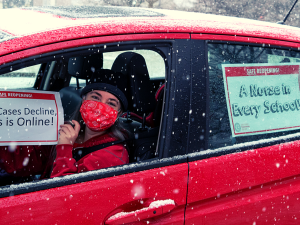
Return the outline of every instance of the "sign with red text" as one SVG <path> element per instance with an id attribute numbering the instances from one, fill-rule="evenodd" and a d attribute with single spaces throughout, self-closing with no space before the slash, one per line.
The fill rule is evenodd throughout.
<path id="1" fill-rule="evenodd" d="M 19 90 L 14 90 L 4 91 L 0 90 L 0 146 L 15 145 L 48 145 L 57 144 L 58 138 L 58 126 L 64 122 L 62 103 L 58 92 L 27 91 Z"/>
<path id="2" fill-rule="evenodd" d="M 222 68 L 227 105 L 231 128 L 232 136 L 240 136 L 262 134 L 287 130 L 300 129 L 300 91 L 299 72 L 300 64 L 292 63 L 287 64 L 279 63 L 277 64 L 223 64 Z"/>

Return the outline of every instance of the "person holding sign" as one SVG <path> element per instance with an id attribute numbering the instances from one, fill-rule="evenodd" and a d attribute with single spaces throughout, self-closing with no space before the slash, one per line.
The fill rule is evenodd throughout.
<path id="1" fill-rule="evenodd" d="M 79 119 L 72 121 L 74 128 L 71 123 L 62 125 L 59 131 L 60 135 L 56 149 L 56 154 L 51 175 L 51 177 L 55 177 L 115 166 L 129 163 L 129 158 L 127 150 L 123 143 L 127 136 L 127 131 L 121 127 L 117 118 L 122 114 L 123 110 L 127 110 L 128 103 L 124 93 L 115 86 L 104 83 L 94 83 L 86 86 L 82 91 L 81 96 L 83 101 L 78 114 Z M 84 123 L 79 124 L 83 119 Z"/>
<path id="2" fill-rule="evenodd" d="M 23 182 L 29 180 L 36 179 L 34 175 L 41 175 L 41 179 L 48 177 L 55 177 L 115 166 L 129 163 L 129 157 L 124 142 L 128 135 L 127 131 L 121 127 L 118 117 L 122 114 L 123 110 L 127 110 L 128 103 L 124 93 L 120 89 L 113 85 L 105 83 L 92 83 L 83 88 L 81 93 L 82 103 L 80 109 L 71 124 L 64 124 L 60 126 L 58 142 L 56 146 L 50 145 L 29 145 L 19 146 L 13 143 L 9 146 L 0 146 L 0 185 Z"/>

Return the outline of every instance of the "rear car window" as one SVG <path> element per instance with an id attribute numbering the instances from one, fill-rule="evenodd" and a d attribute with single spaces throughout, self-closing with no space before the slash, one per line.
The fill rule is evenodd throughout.
<path id="1" fill-rule="evenodd" d="M 294 133 L 299 131 L 299 127 L 298 116 L 300 108 L 299 83 L 299 76 L 300 54 L 296 51 L 246 45 L 224 44 L 218 44 L 210 43 L 208 47 L 209 87 L 209 101 L 210 105 L 209 114 L 209 137 L 208 148 L 212 149 L 246 142 L 259 140 Z"/>
<path id="2" fill-rule="evenodd" d="M 165 64 L 164 60 L 161 55 L 154 51 L 150 50 L 133 50 L 129 51 L 125 51 L 109 52 L 103 54 L 103 69 L 111 69 L 112 66 L 114 61 L 118 55 L 124 52 L 133 52 L 137 53 L 141 55 L 145 58 L 150 79 L 155 79 L 160 78 L 164 79 L 165 77 Z"/>
<path id="3" fill-rule="evenodd" d="M 152 80 L 155 79 L 164 79 L 166 74 L 165 70 L 165 64 L 164 60 L 162 56 L 156 52 L 151 50 L 132 50 L 128 51 L 121 51 L 107 52 L 103 53 L 103 69 L 111 69 L 114 62 L 118 55 L 119 55 L 126 52 L 132 52 L 137 53 L 143 56 L 146 62 L 147 67 L 150 79 Z M 74 85 L 78 82 L 77 81 L 75 77 L 72 77 L 70 81 L 70 85 Z M 86 84 L 86 80 L 82 79 L 78 79 L 79 85 L 81 86 Z"/>
<path id="4" fill-rule="evenodd" d="M 11 72 L 3 74 L 0 75 L 0 89 L 10 89 L 29 88 L 33 87 L 41 65 L 39 64 L 37 65 L 31 66 L 17 70 L 13 71 L 13 68 L 11 68 Z"/>

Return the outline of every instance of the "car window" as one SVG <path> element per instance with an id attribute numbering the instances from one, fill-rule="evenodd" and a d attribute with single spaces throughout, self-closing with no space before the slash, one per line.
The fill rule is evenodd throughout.
<path id="1" fill-rule="evenodd" d="M 77 81 L 75 77 L 72 77 L 70 81 L 70 86 L 73 86 L 77 84 Z M 86 84 L 86 80 L 82 79 L 78 79 L 79 84 L 80 86 L 84 86 Z"/>
<path id="2" fill-rule="evenodd" d="M 145 59 L 150 78 L 151 79 L 159 78 L 162 79 L 165 77 L 165 63 L 163 57 L 158 53 L 154 51 L 150 50 L 131 50 L 128 52 L 134 52 L 142 55 Z M 103 69 L 110 69 L 112 66 L 114 61 L 117 56 L 126 51 L 118 51 L 116 52 L 108 52 L 103 54 Z"/>
<path id="3" fill-rule="evenodd" d="M 147 67 L 150 79 L 164 79 L 165 75 L 165 63 L 163 57 L 158 53 L 152 50 L 132 50 L 128 51 L 124 51 L 104 52 L 103 55 L 103 69 L 111 69 L 115 60 L 119 54 L 127 52 L 134 52 L 142 55 L 144 58 L 146 62 Z M 75 77 L 72 77 L 70 81 L 70 85 L 76 85 L 77 81 Z M 82 79 L 78 79 L 79 85 L 81 86 L 86 84 L 86 80 Z"/>
<path id="4" fill-rule="evenodd" d="M 42 66 L 39 64 L 37 65 L 31 66 L 16 70 L 11 69 L 12 72 L 7 73 L 3 74 L 0 75 L 0 89 L 13 89 L 18 88 L 16 89 L 23 88 L 29 88 L 33 87 L 40 68 Z"/>
<path id="5" fill-rule="evenodd" d="M 88 48 L 85 52 L 56 55 L 49 58 L 61 58 L 57 61 L 39 59 L 41 64 L 32 66 L 28 66 L 12 72 L 0 75 L 1 83 L 1 88 L 8 90 L 19 88 L 24 89 L 36 85 L 41 86 L 43 91 L 52 91 L 59 92 L 64 112 L 64 120 L 67 121 L 74 119 L 78 121 L 83 119 L 77 116 L 82 102 L 80 95 L 82 88 L 86 85 L 86 81 L 94 83 L 96 82 L 107 83 L 116 78 L 116 83 L 113 84 L 120 88 L 124 86 L 124 92 L 128 100 L 128 109 L 118 121 L 122 127 L 128 131 L 127 139 L 133 139 L 133 137 L 140 137 L 139 144 L 132 143 L 128 144 L 128 151 L 131 152 L 128 163 L 132 163 L 152 159 L 158 156 L 156 152 L 157 142 L 163 104 L 164 91 L 161 88 L 160 101 L 158 106 L 156 105 L 155 94 L 164 82 L 166 73 L 165 58 L 153 50 L 120 51 L 100 52 L 94 50 L 92 55 Z M 53 163 L 52 147 L 49 145 L 26 145 L 18 146 L 17 141 L 7 146 L 0 146 L 1 159 L 0 164 L 0 170 L 2 175 L 0 177 L 0 185 L 5 185 L 15 183 L 21 183 L 51 176 L 51 160 Z M 30 112 L 30 106 L 18 109 L 14 112 L 2 107 L 0 111 L 0 127 L 4 129 L 4 126 L 16 125 L 11 120 L 3 117 L 4 115 L 15 116 L 23 116 L 23 110 L 26 115 Z M 43 105 L 39 105 L 38 109 L 33 112 L 35 117 L 29 119 L 25 118 L 26 124 L 34 125 L 44 122 L 37 117 L 43 113 L 48 113 L 50 106 Z M 122 58 L 131 58 L 130 62 L 123 63 Z M 43 71 L 42 77 L 36 77 L 40 70 Z M 18 132 L 26 132 L 28 133 L 26 129 L 19 129 Z M 130 82 L 139 84 L 130 87 Z M 149 77 L 152 72 L 152 78 L 157 78 L 153 80 Z M 17 164 L 9 163 L 18 160 Z M 155 116 L 150 114 L 156 110 Z M 51 119 L 50 124 L 56 124 Z M 142 138 L 146 138 L 148 140 L 143 142 Z M 157 64 L 160 68 L 153 68 Z M 13 166 L 18 164 L 17 169 Z M 40 82 L 35 82 L 38 78 Z M 139 60 L 137 64 L 135 60 Z"/>
<path id="6" fill-rule="evenodd" d="M 213 149 L 246 142 L 281 136 L 299 131 L 298 117 L 299 103 L 299 75 L 300 53 L 296 51 L 272 48 L 263 46 L 258 47 L 246 45 L 228 44 L 218 44 L 208 43 L 209 89 L 209 129 L 208 148 Z"/>

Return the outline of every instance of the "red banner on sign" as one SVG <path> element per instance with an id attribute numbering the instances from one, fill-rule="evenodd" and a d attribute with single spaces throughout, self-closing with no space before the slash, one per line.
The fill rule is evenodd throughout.
<path id="1" fill-rule="evenodd" d="M 225 69 L 225 73 L 226 77 L 243 76 L 253 76 L 272 75 L 282 75 L 299 74 L 299 65 L 279 65 L 277 66 L 256 66 L 234 67 L 226 66 Z"/>
<path id="2" fill-rule="evenodd" d="M 18 92 L 4 91 L 0 91 L 0 98 L 18 98 L 35 99 L 51 100 L 55 100 L 55 95 L 53 94 L 49 94 L 26 92 Z"/>

